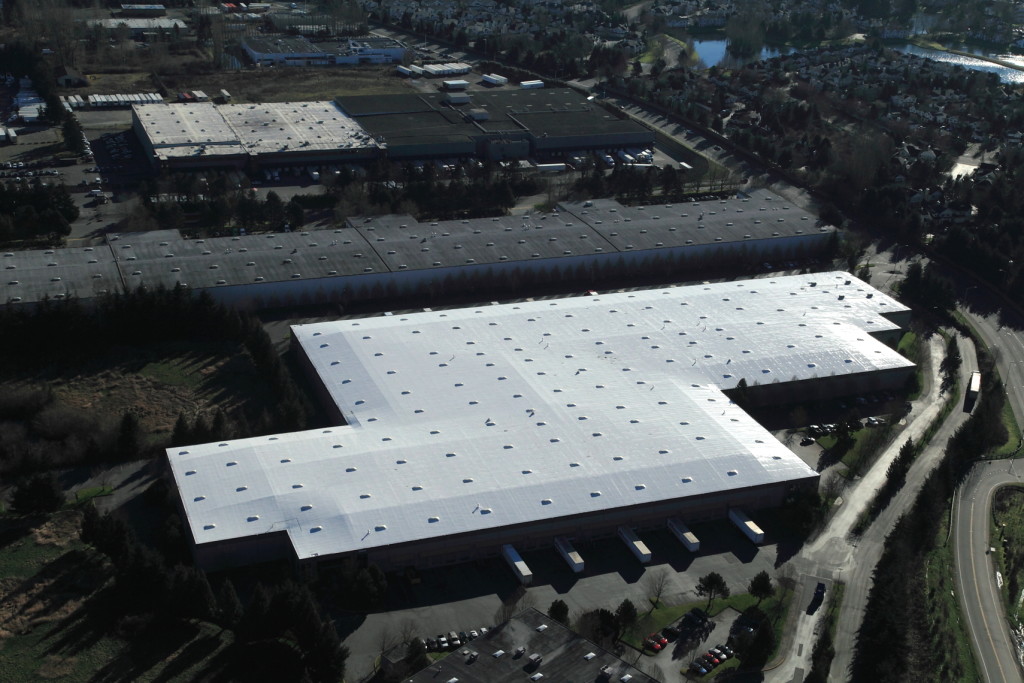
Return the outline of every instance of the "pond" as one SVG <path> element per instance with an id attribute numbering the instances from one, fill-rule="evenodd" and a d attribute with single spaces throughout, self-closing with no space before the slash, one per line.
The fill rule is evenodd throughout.
<path id="1" fill-rule="evenodd" d="M 986 72 L 996 73 L 1003 82 L 1014 83 L 1024 83 L 1024 71 L 980 59 L 909 44 L 893 47 L 898 51 Z M 717 66 L 730 67 L 738 66 L 755 60 L 744 58 L 739 58 L 729 55 L 727 51 L 728 40 L 724 39 L 693 40 L 694 49 L 705 67 Z M 794 53 L 794 48 L 784 47 L 773 47 L 765 46 L 761 51 L 759 59 L 767 59 L 784 54 Z M 1001 54 L 983 54 L 1019 66 L 1024 70 L 1024 56 Z M 965 47 L 960 46 L 956 49 L 968 51 Z"/>
<path id="2" fill-rule="evenodd" d="M 985 60 L 923 47 L 908 44 L 894 48 L 901 52 L 929 58 L 934 60 L 958 65 L 968 68 L 997 74 L 1003 82 L 1014 83 L 1024 83 L 1024 71 L 1007 66 L 993 63 Z M 1019 65 L 1024 69 L 1024 56 L 1013 55 L 987 54 L 982 56 L 992 57 L 1011 64 Z M 967 51 L 963 46 L 956 48 Z"/>
<path id="3" fill-rule="evenodd" d="M 737 66 L 756 60 L 752 58 L 738 58 L 728 54 L 727 49 L 728 41 L 724 39 L 716 39 L 712 40 L 694 40 L 693 45 L 697 54 L 706 67 L 719 66 Z M 757 59 L 767 59 L 792 52 L 792 48 L 785 47 L 779 48 L 766 46 L 762 48 L 760 55 Z"/>

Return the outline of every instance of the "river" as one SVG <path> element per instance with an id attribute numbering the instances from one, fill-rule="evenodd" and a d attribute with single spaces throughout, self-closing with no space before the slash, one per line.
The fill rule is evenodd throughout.
<path id="1" fill-rule="evenodd" d="M 968 68 L 997 74 L 1002 81 L 1010 83 L 1024 83 L 1024 71 L 976 58 L 908 44 L 893 47 L 898 51 L 958 65 Z M 738 66 L 752 60 L 733 57 L 727 53 L 727 40 L 717 39 L 715 40 L 694 40 L 693 45 L 702 62 L 708 67 L 715 66 Z M 760 59 L 765 59 L 793 52 L 792 48 L 765 47 L 761 50 Z M 1024 67 L 1024 55 L 1010 55 L 988 54 L 984 55 Z"/>

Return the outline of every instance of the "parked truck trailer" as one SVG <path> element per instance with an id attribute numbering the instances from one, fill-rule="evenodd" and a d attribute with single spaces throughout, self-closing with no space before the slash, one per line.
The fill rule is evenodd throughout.
<path id="1" fill-rule="evenodd" d="M 699 551 L 700 545 L 699 539 L 688 528 L 682 521 L 677 518 L 670 518 L 667 523 L 668 528 L 689 551 L 694 552 Z"/>
<path id="2" fill-rule="evenodd" d="M 501 551 L 502 555 L 520 582 L 524 585 L 531 585 L 533 577 L 532 572 L 513 546 L 509 544 L 504 544 Z"/>
<path id="3" fill-rule="evenodd" d="M 584 561 L 581 556 L 574 548 L 569 540 L 564 537 L 555 537 L 555 546 L 559 553 L 575 573 L 581 573 L 584 569 Z"/>
<path id="4" fill-rule="evenodd" d="M 737 508 L 730 508 L 728 515 L 730 520 L 755 544 L 761 544 L 764 540 L 764 532 L 748 517 L 746 513 Z"/>
<path id="5" fill-rule="evenodd" d="M 650 563 L 651 558 L 651 554 L 648 548 L 638 536 L 632 528 L 625 526 L 619 526 L 618 531 L 619 537 L 642 564 Z"/>

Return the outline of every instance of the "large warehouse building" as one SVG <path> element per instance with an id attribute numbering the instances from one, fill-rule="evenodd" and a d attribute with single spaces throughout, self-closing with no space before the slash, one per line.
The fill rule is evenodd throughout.
<path id="1" fill-rule="evenodd" d="M 271 166 L 289 164 L 336 163 L 377 159 L 381 147 L 358 123 L 341 112 L 335 103 L 311 101 L 254 104 L 170 103 L 132 105 L 132 126 L 151 163 L 160 168 L 179 170 L 207 167 L 228 167 Z"/>
<path id="2" fill-rule="evenodd" d="M 835 272 L 327 322 L 291 328 L 302 358 L 344 426 L 171 449 L 168 456 L 199 565 L 210 569 L 289 557 L 305 566 L 351 558 L 388 568 L 446 564 L 497 553 L 503 543 L 525 548 L 550 546 L 556 537 L 585 539 L 614 534 L 617 526 L 662 527 L 674 515 L 688 521 L 724 517 L 732 506 L 753 509 L 776 506 L 791 490 L 816 486 L 817 474 L 721 392 L 745 379 L 750 386 L 783 387 L 791 398 L 807 399 L 806 389 L 827 381 L 836 392 L 901 386 L 914 366 L 874 336 L 896 330 L 906 307 L 847 274 Z"/>
<path id="3" fill-rule="evenodd" d="M 212 167 L 241 168 L 362 162 L 385 158 L 396 160 L 445 158 L 518 159 L 562 158 L 567 153 L 654 145 L 654 133 L 631 120 L 617 118 L 568 88 L 422 94 L 340 96 L 333 102 L 295 102 L 254 104 L 166 103 L 132 106 L 133 129 L 152 163 L 160 169 L 181 170 Z"/>
<path id="4" fill-rule="evenodd" d="M 501 90 L 427 94 L 341 96 L 335 99 L 343 111 L 354 118 L 372 135 L 386 141 L 389 158 L 400 159 L 443 157 L 478 157 L 482 159 L 543 159 L 571 152 L 654 145 L 654 132 L 629 119 L 619 119 L 571 89 L 555 89 Z"/>
<path id="5" fill-rule="evenodd" d="M 464 294 L 476 287 L 513 292 L 523 284 L 559 283 L 562 287 L 574 282 L 586 289 L 609 278 L 656 274 L 668 281 L 685 280 L 703 269 L 744 267 L 768 261 L 799 260 L 827 254 L 837 233 L 777 195 L 761 190 L 729 199 L 632 208 L 607 199 L 560 205 L 558 212 L 422 223 L 410 216 L 392 215 L 353 219 L 340 229 L 185 240 L 176 230 L 111 236 L 103 246 L 9 252 L 1 258 L 11 278 L 0 282 L 0 301 L 29 306 L 47 298 L 73 296 L 86 300 L 103 293 L 135 288 L 183 285 L 210 293 L 216 300 L 238 308 L 260 308 L 423 295 Z"/>

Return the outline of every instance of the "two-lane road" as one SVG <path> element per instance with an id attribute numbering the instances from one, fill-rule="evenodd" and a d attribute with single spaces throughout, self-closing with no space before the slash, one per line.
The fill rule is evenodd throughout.
<path id="1" fill-rule="evenodd" d="M 988 683 L 1019 683 L 1022 678 L 995 575 L 996 569 L 988 548 L 996 542 L 990 539 L 991 522 L 990 512 L 994 494 L 1000 486 L 1024 482 L 1024 477 L 1015 471 L 1013 461 L 991 461 L 975 465 L 958 492 L 955 507 L 954 535 L 956 562 L 956 581 L 965 618 L 976 650 L 979 669 Z"/>
<path id="2" fill-rule="evenodd" d="M 1018 471 L 1024 469 L 1024 465 L 1005 460 L 977 464 L 972 469 L 956 494 L 954 528 L 954 551 L 956 578 L 961 605 L 974 647 L 979 669 L 988 683 L 1023 682 L 1017 646 L 1010 633 L 1004 607 L 995 576 L 996 568 L 986 550 L 995 543 L 990 537 L 991 504 L 996 490 L 1004 485 L 1024 482 Z M 1012 312 L 1005 312 L 1000 320 L 992 316 L 968 315 L 977 332 L 991 351 L 1004 384 L 1008 402 L 1020 425 L 1024 410 L 1024 336 L 1019 330 L 1024 327 Z"/>

